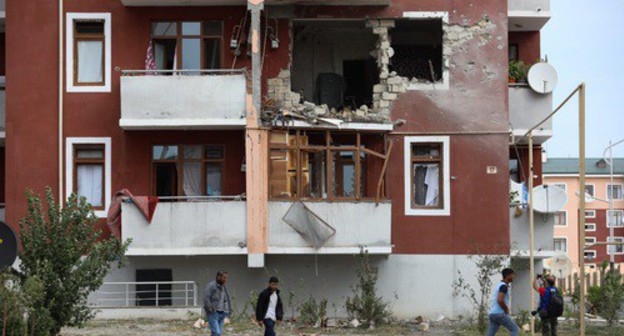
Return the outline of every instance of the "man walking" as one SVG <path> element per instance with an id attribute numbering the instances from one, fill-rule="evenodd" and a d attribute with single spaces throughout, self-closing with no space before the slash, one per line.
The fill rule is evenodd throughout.
<path id="1" fill-rule="evenodd" d="M 551 275 L 547 276 L 545 279 L 539 274 L 533 282 L 533 289 L 540 294 L 540 301 L 538 311 L 541 321 L 542 336 L 556 336 L 557 332 L 558 318 L 563 313 L 563 301 L 555 286 L 556 279 Z M 542 280 L 543 286 L 538 283 L 538 280 Z"/>
<path id="2" fill-rule="evenodd" d="M 269 284 L 267 288 L 260 293 L 258 299 L 256 307 L 256 320 L 260 326 L 264 325 L 265 329 L 264 336 L 275 336 L 275 324 L 282 320 L 283 316 L 283 307 L 278 288 L 279 282 L 278 278 L 273 276 L 269 280 Z"/>
<path id="3" fill-rule="evenodd" d="M 211 332 L 211 336 L 221 336 L 226 318 L 230 315 L 231 309 L 231 303 L 229 294 L 225 285 L 228 279 L 228 272 L 224 271 L 219 271 L 216 276 L 216 280 L 209 283 L 206 288 L 203 301 L 204 307 Z"/>
<path id="4" fill-rule="evenodd" d="M 515 276 L 515 272 L 509 268 L 505 268 L 502 272 L 503 279 L 501 281 L 495 288 L 493 294 L 491 306 L 489 314 L 489 324 L 487 336 L 495 336 L 500 326 L 502 326 L 509 330 L 511 336 L 518 336 L 519 329 L 515 322 L 509 317 L 509 307 L 510 299 L 509 286 Z"/>

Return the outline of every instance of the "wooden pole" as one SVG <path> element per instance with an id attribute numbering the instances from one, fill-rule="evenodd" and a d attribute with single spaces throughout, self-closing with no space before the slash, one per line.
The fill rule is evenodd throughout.
<path id="1" fill-rule="evenodd" d="M 535 311 L 535 303 L 533 291 L 533 278 L 535 273 L 534 264 L 534 227 L 533 192 L 534 177 L 533 154 L 533 132 L 530 130 L 528 139 L 529 147 L 529 176 L 528 180 L 529 198 L 529 205 L 530 245 L 529 249 L 530 269 L 530 274 L 529 278 L 530 284 L 529 288 L 530 296 L 530 311 Z M 530 322 L 531 335 L 535 335 L 535 317 L 531 315 Z"/>
<path id="2" fill-rule="evenodd" d="M 582 83 L 580 87 L 578 100 L 579 104 L 579 172 L 580 184 L 579 189 L 581 192 L 579 211 L 580 216 L 578 241 L 580 256 L 579 254 L 581 278 L 582 280 L 580 283 L 580 314 L 579 318 L 580 322 L 580 335 L 585 336 L 585 265 L 584 261 L 585 241 L 585 196 L 585 83 Z"/>

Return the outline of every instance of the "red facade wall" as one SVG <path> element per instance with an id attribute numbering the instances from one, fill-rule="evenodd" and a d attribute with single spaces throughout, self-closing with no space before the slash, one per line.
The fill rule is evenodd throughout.
<path id="1" fill-rule="evenodd" d="M 487 26 L 489 39 L 478 34 L 454 44 L 449 62 L 450 86 L 449 90 L 409 91 L 399 97 L 392 111 L 392 119 L 404 119 L 408 122 L 396 131 L 414 135 L 451 134 L 451 216 L 429 217 L 404 216 L 403 199 L 403 134 L 396 134 L 390 137 L 395 143 L 389 167 L 387 188 L 393 202 L 392 235 L 396 253 L 430 253 L 453 254 L 471 253 L 480 245 L 480 252 L 501 252 L 492 246 L 499 243 L 504 248 L 509 246 L 508 183 L 507 42 L 507 2 L 494 0 L 476 2 L 425 0 L 419 1 L 397 0 L 387 7 L 298 6 L 294 15 L 299 18 L 402 18 L 405 11 L 448 11 L 450 24 L 455 27 Z M 49 0 L 7 0 L 7 26 L 11 26 L 7 36 L 8 63 L 7 108 L 7 172 L 7 222 L 14 225 L 24 213 L 23 191 L 30 187 L 40 192 L 47 185 L 58 191 L 58 100 L 57 3 Z M 240 154 L 228 164 L 244 182 L 240 169 L 243 139 L 235 133 L 203 132 L 124 132 L 119 126 L 120 111 L 119 72 L 112 71 L 112 93 L 64 93 L 64 136 L 112 137 L 113 189 L 127 187 L 136 194 L 149 194 L 149 146 L 163 141 L 197 143 L 221 140 Z M 118 1 L 83 0 L 66 2 L 65 12 L 110 12 L 112 16 L 112 67 L 122 69 L 142 69 L 149 38 L 150 20 L 192 20 L 215 19 L 224 20 L 226 46 L 233 28 L 245 15 L 245 7 L 125 7 Z M 267 51 L 263 72 L 264 80 L 275 76 L 290 64 L 290 20 L 280 20 L 280 49 Z M 235 193 L 244 190 L 244 184 L 233 183 L 225 188 Z M 231 67 L 233 57 L 226 48 L 223 66 Z M 498 175 L 486 175 L 486 166 L 497 166 Z M 235 67 L 249 66 L 249 59 L 243 55 Z"/>
<path id="2" fill-rule="evenodd" d="M 590 221 L 588 219 L 587 222 L 591 222 L 596 224 L 596 232 L 586 232 L 586 237 L 596 237 L 597 242 L 606 242 L 608 237 L 610 236 L 610 228 L 607 227 L 607 210 L 602 210 L 596 209 L 596 218 Z M 607 253 L 607 248 L 604 244 L 587 250 L 596 250 L 596 259 L 592 260 L 585 259 L 585 262 L 600 265 L 604 261 L 609 261 L 611 257 Z M 624 237 L 624 228 L 614 228 L 614 237 Z M 624 255 L 615 255 L 615 263 L 624 263 Z"/>
<path id="3" fill-rule="evenodd" d="M 529 150 L 528 146 L 524 145 L 513 147 L 510 150 L 510 158 L 519 160 L 520 165 L 518 174 L 519 176 L 520 182 L 527 182 L 528 187 L 529 169 Z M 537 186 L 543 184 L 542 167 L 542 149 L 540 145 L 535 145 L 533 149 L 534 182 L 534 186 Z"/>
<path id="4" fill-rule="evenodd" d="M 540 47 L 540 31 L 534 32 L 509 32 L 509 45 L 514 44 L 518 46 L 518 58 L 522 61 L 527 64 L 533 64 L 541 58 Z"/>

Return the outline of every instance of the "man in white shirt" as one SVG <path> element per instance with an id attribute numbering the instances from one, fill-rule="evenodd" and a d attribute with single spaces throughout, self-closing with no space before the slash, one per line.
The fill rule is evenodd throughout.
<path id="1" fill-rule="evenodd" d="M 283 315 L 283 307 L 278 288 L 279 282 L 278 278 L 273 276 L 269 280 L 269 284 L 267 288 L 260 293 L 256 308 L 256 319 L 259 325 L 265 327 L 265 336 L 275 336 L 275 326 L 278 321 L 282 321 Z"/>

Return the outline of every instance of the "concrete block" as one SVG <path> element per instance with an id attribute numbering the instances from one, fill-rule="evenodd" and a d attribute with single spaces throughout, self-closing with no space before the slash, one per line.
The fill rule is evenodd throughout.
<path id="1" fill-rule="evenodd" d="M 391 85 L 390 88 L 390 92 L 397 93 L 405 93 L 407 90 L 406 86 L 402 84 L 398 85 Z"/>
<path id="2" fill-rule="evenodd" d="M 373 28 L 373 33 L 379 35 L 384 34 L 388 34 L 388 28 L 386 27 L 375 27 L 377 28 Z"/>
<path id="3" fill-rule="evenodd" d="M 380 79 L 387 79 L 389 76 L 389 72 L 387 71 L 381 71 L 379 77 L 380 75 Z"/>
<path id="4" fill-rule="evenodd" d="M 286 78 L 290 78 L 291 77 L 291 73 L 290 70 L 281 70 L 278 76 L 278 78 L 282 78 L 282 79 Z"/>
<path id="5" fill-rule="evenodd" d="M 278 78 L 271 78 L 270 80 L 269 78 L 267 82 L 268 86 L 279 86 L 283 84 L 283 83 L 282 79 Z"/>
<path id="6" fill-rule="evenodd" d="M 382 84 L 375 84 L 373 88 L 373 93 L 381 93 L 387 91 L 387 86 Z"/>
<path id="7" fill-rule="evenodd" d="M 380 27 L 393 28 L 395 27 L 395 21 L 393 20 L 379 20 L 378 24 Z"/>
<path id="8" fill-rule="evenodd" d="M 380 26 L 380 21 L 378 20 L 367 20 L 366 23 L 366 27 L 369 28 L 375 28 Z"/>
<path id="9" fill-rule="evenodd" d="M 385 100 L 396 100 L 398 96 L 394 93 L 384 92 L 382 94 L 382 99 Z"/>
<path id="10" fill-rule="evenodd" d="M 385 100 L 381 100 L 379 103 L 379 107 L 382 108 L 389 108 L 390 106 L 390 101 Z"/>
<path id="11" fill-rule="evenodd" d="M 393 77 L 389 77 L 387 80 L 387 83 L 391 85 L 396 85 L 401 84 L 403 83 L 403 79 L 401 77 L 397 76 Z"/>
<path id="12" fill-rule="evenodd" d="M 290 89 L 288 86 L 285 85 L 275 86 L 275 92 L 279 94 L 288 94 L 288 98 L 289 97 Z"/>

